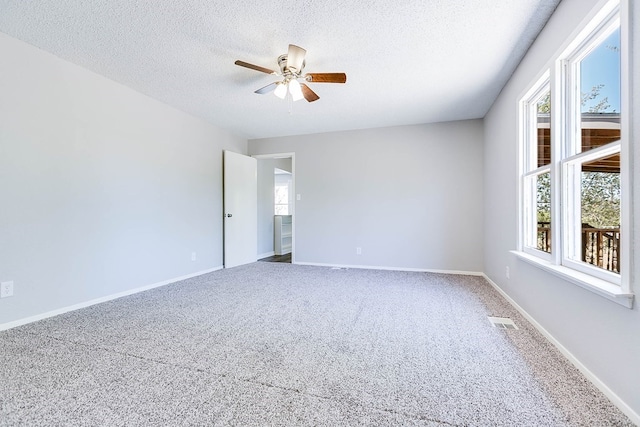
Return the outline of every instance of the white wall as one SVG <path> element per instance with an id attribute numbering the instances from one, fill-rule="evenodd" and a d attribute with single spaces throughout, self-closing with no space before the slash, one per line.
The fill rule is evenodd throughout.
<path id="1" fill-rule="evenodd" d="M 0 300 L 0 325 L 46 312 L 220 266 L 222 262 L 222 149 L 246 153 L 246 141 L 116 83 L 0 33 L 0 239 L 0 281 L 14 280 L 16 296 Z M 197 252 L 197 261 L 191 262 L 191 252 Z"/>
<path id="2" fill-rule="evenodd" d="M 353 265 L 413 269 L 463 271 L 477 272 L 482 270 L 482 169 L 482 120 L 466 121 L 253 140 L 249 140 L 249 153 L 254 154 L 296 152 L 296 194 L 301 194 L 301 200 L 296 202 L 296 262 L 338 265 Z M 356 247 L 362 247 L 362 255 L 356 255 Z"/>
<path id="3" fill-rule="evenodd" d="M 625 308 L 515 258 L 509 251 L 516 249 L 517 241 L 517 99 L 547 63 L 553 59 L 558 50 L 597 2 L 596 0 L 563 0 L 553 16 L 520 65 L 485 118 L 484 187 L 485 201 L 485 273 L 496 283 L 576 358 L 636 413 L 636 423 L 640 412 L 640 313 L 637 300 L 633 310 Z M 640 184 L 640 148 L 637 137 L 640 133 L 640 79 L 633 84 L 635 110 L 633 152 L 636 167 L 634 173 L 635 209 L 633 245 L 640 248 Z M 640 70 L 640 5 L 635 4 L 634 16 L 634 70 Z M 639 293 L 640 264 L 636 261 L 632 273 L 635 293 Z M 510 266 L 510 280 L 505 277 L 505 266 Z"/>
<path id="4" fill-rule="evenodd" d="M 290 172 L 292 171 L 292 161 L 290 157 L 285 159 L 258 159 L 257 164 L 258 186 L 258 253 L 259 257 L 266 257 L 274 254 L 274 186 L 275 182 L 274 175 L 274 168 L 278 168 Z"/>

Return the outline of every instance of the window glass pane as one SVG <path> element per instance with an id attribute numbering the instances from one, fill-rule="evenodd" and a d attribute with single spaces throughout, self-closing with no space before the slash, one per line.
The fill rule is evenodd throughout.
<path id="1" fill-rule="evenodd" d="M 551 110 L 550 97 L 551 93 L 548 90 L 537 102 L 536 120 L 537 142 L 537 151 L 536 158 L 538 167 L 550 164 L 551 160 L 550 130 L 550 116 Z"/>
<path id="2" fill-rule="evenodd" d="M 274 190 L 274 197 L 275 215 L 289 215 L 289 185 L 275 185 Z"/>
<path id="3" fill-rule="evenodd" d="M 539 250 L 550 253 L 551 249 L 551 191 L 550 173 L 546 172 L 537 176 L 536 187 L 536 200 L 537 208 L 536 212 L 537 218 L 537 241 L 536 246 Z"/>
<path id="4" fill-rule="evenodd" d="M 620 272 L 619 252 L 620 248 L 620 154 L 612 155 L 583 164 L 581 172 L 581 191 L 582 261 L 616 273 Z"/>
<path id="5" fill-rule="evenodd" d="M 275 203 L 278 204 L 288 204 L 288 189 L 289 191 L 288 185 L 276 185 L 274 191 L 275 189 Z"/>
<path id="6" fill-rule="evenodd" d="M 620 139 L 620 75 L 620 29 L 618 28 L 583 59 L 580 63 L 581 121 L 581 143 L 577 150 L 583 152 Z"/>
<path id="7" fill-rule="evenodd" d="M 275 215 L 289 215 L 289 205 L 280 205 L 276 204 L 275 207 Z"/>

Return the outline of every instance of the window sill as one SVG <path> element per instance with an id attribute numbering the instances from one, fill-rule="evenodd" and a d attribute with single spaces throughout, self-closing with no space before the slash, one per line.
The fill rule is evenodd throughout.
<path id="1" fill-rule="evenodd" d="M 540 268 L 590 291 L 628 308 L 633 308 L 634 294 L 625 292 L 618 286 L 611 283 L 560 265 L 553 264 L 549 262 L 529 254 L 519 251 L 510 251 L 515 255 L 522 260 L 530 264 Z"/>

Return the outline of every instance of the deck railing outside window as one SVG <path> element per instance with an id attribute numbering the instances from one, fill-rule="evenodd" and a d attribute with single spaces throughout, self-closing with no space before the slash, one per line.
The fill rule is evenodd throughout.
<path id="1" fill-rule="evenodd" d="M 592 227 L 587 224 L 583 224 L 582 229 L 582 261 L 615 273 L 620 273 L 620 228 L 611 228 L 601 229 Z M 549 253 L 551 249 L 551 230 L 549 222 L 538 222 L 537 241 L 538 249 Z"/>
<path id="2" fill-rule="evenodd" d="M 582 260 L 588 263 L 616 273 L 620 273 L 620 262 L 619 258 L 620 242 L 620 228 L 610 229 L 599 229 L 586 226 L 582 227 Z"/>

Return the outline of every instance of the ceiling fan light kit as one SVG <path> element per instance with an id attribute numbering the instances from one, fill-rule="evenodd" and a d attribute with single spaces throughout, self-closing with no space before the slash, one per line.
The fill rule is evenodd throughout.
<path id="1" fill-rule="evenodd" d="M 276 87 L 274 91 L 274 93 L 277 97 L 281 99 L 285 99 L 287 92 L 287 84 L 278 82 Z M 255 93 L 262 93 L 257 91 L 256 91 Z"/>
<path id="2" fill-rule="evenodd" d="M 280 72 L 238 60 L 234 64 L 240 66 L 264 73 L 283 77 L 281 81 L 275 82 L 256 90 L 255 93 L 261 94 L 265 94 L 273 91 L 276 96 L 281 99 L 285 99 L 288 92 L 294 102 L 303 98 L 309 102 L 313 102 L 319 99 L 319 96 L 304 83 L 299 81 L 314 83 L 346 83 L 346 73 L 308 73 L 303 76 L 302 72 L 306 64 L 305 58 L 306 54 L 306 50 L 298 46 L 289 44 L 288 54 L 280 55 L 277 60 L 280 70 Z"/>
<path id="3" fill-rule="evenodd" d="M 289 82 L 288 87 L 289 85 L 289 91 L 292 96 L 293 101 L 297 101 L 303 98 L 303 94 L 301 88 L 301 84 L 296 80 L 294 79 Z"/>

